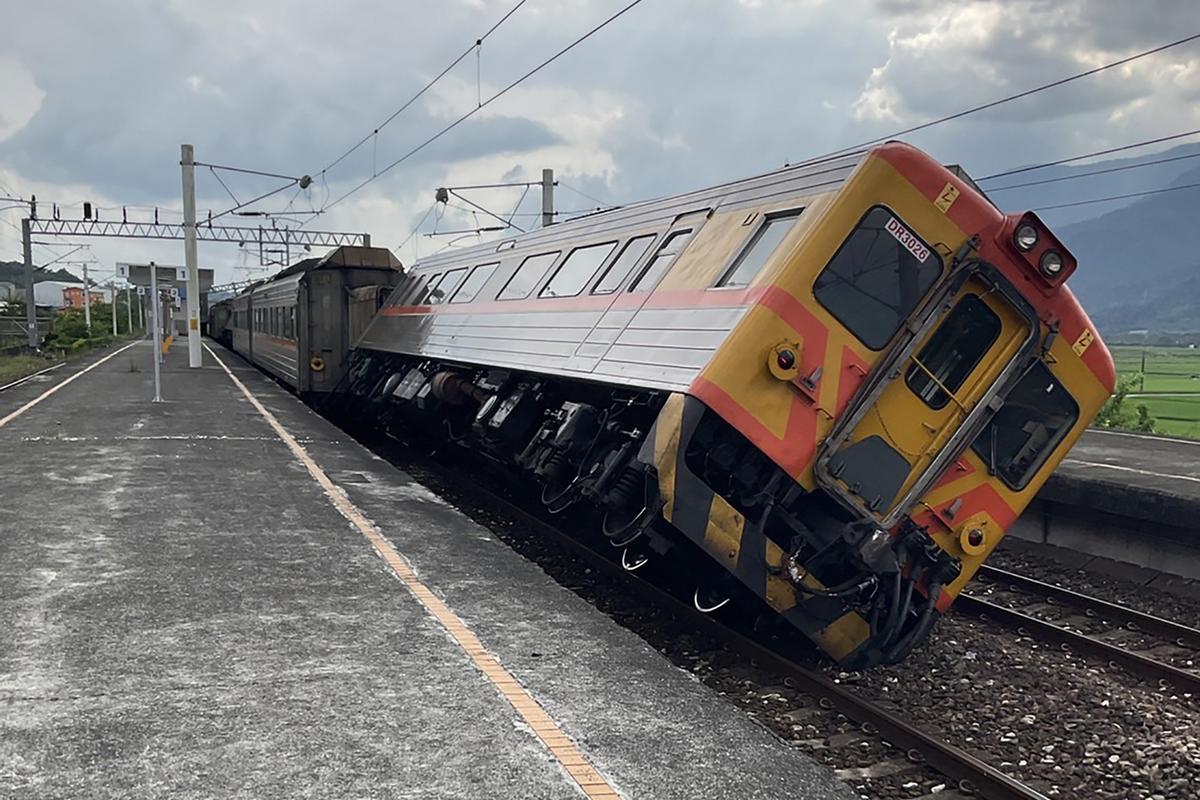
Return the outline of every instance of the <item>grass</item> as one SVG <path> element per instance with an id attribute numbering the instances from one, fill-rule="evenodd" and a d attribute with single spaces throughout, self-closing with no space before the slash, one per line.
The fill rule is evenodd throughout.
<path id="1" fill-rule="evenodd" d="M 20 355 L 0 356 L 0 387 L 59 362 L 62 358 L 48 357 L 35 355 L 20 354 Z"/>
<path id="2" fill-rule="evenodd" d="M 1173 436 L 1200 439 L 1200 349 L 1157 346 L 1118 346 L 1111 348 L 1120 377 L 1139 374 L 1143 377 L 1125 402 L 1132 408 L 1144 404 L 1155 421 L 1156 432 Z"/>

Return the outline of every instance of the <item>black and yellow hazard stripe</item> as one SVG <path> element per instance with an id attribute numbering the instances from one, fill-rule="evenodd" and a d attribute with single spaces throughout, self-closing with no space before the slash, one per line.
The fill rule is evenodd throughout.
<path id="1" fill-rule="evenodd" d="M 852 656 L 870 635 L 866 620 L 836 599 L 799 593 L 786 575 L 784 551 L 766 535 L 759 522 L 749 520 L 687 467 L 684 454 L 707 409 L 697 398 L 675 393 L 667 399 L 641 449 L 639 459 L 657 470 L 661 517 L 706 552 L 747 587 L 839 662 Z M 805 581 L 818 588 L 821 584 L 810 576 Z"/>

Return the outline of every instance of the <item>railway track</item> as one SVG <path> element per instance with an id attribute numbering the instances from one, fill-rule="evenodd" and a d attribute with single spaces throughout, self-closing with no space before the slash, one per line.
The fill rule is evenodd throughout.
<path id="1" fill-rule="evenodd" d="M 1181 691 L 1200 695 L 1200 671 L 1188 666 L 1200 659 L 1200 630 L 1087 595 L 994 567 L 985 567 L 979 571 L 977 588 L 960 596 L 954 606 L 955 610 L 972 614 L 1069 650 L 1104 660 L 1110 666 L 1123 668 L 1136 676 L 1174 687 Z M 1114 635 L 1134 640 L 1125 644 L 1101 638 Z M 1078 629 L 1101 626 L 1109 622 L 1108 629 L 1088 632 Z M 1051 620 L 1048 608 L 1060 614 Z M 1146 638 L 1157 641 L 1144 647 Z M 1184 661 L 1183 667 L 1171 661 Z"/>
<path id="2" fill-rule="evenodd" d="M 67 362 L 64 361 L 25 376 L 0 387 L 0 392 L 16 387 L 30 380 L 64 366 Z"/>
<path id="3" fill-rule="evenodd" d="M 908 761 L 926 766 L 945 778 L 958 791 L 938 791 L 937 798 L 977 797 L 989 800 L 1048 800 L 1045 795 L 963 749 L 915 725 L 900 714 L 863 697 L 823 673 L 800 664 L 750 636 L 696 610 L 689 598 L 680 597 L 624 569 L 607 548 L 595 549 L 510 500 L 475 482 L 466 482 L 444 466 L 423 458 L 419 466 L 454 486 L 454 493 L 479 507 L 497 510 L 505 517 L 560 545 L 562 549 L 608 578 L 618 582 L 652 606 L 663 609 L 701 635 L 720 642 L 747 662 L 780 678 L 784 685 L 814 697 L 822 709 L 842 714 L 857 724 L 864 735 L 881 738 L 903 751 Z M 364 442 L 386 457 L 392 455 L 374 443 Z"/>

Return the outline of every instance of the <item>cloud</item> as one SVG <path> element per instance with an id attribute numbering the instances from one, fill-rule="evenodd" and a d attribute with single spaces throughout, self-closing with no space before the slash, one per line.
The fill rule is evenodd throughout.
<path id="1" fill-rule="evenodd" d="M 557 171 L 559 208 L 581 210 L 595 203 L 572 189 L 614 203 L 660 196 L 757 173 L 1063 76 L 1182 35 L 1193 15 L 1193 0 L 1162 0 L 1149 14 L 1140 5 L 1111 0 L 1024 0 L 951 3 L 935 0 L 709 0 L 701 12 L 687 0 L 656 0 L 639 6 L 396 168 L 310 222 L 311 228 L 370 231 L 379 245 L 403 242 L 430 208 L 436 186 L 538 179 L 543 166 Z M 316 178 L 309 190 L 275 196 L 257 207 L 295 212 L 321 209 L 619 9 L 617 0 L 530 0 L 486 40 L 477 58 L 470 46 L 513 6 L 511 0 L 456 0 L 436 4 L 390 0 L 261 0 L 255 3 L 128 0 L 120 4 L 22 4 L 21 35 L 0 42 L 0 182 L 54 201 L 179 207 L 179 143 L 194 143 L 200 160 Z M 1200 126 L 1200 60 L 1194 45 L 910 137 L 916 145 L 978 173 Z M 514 188 L 470 195 L 489 209 L 533 222 L 538 193 Z M 100 258 L 178 260 L 180 245 L 111 241 L 95 244 Z M 233 248 L 205 245 L 200 254 L 229 278 L 246 257 Z M 227 208 L 232 202 L 211 174 L 198 173 L 200 208 Z M 464 60 L 376 136 L 367 135 L 463 52 Z M 229 186 L 240 199 L 267 191 L 279 181 L 232 175 Z M 474 226 L 477 214 L 449 207 L 438 228 Z M 320 171 L 365 135 L 368 142 L 324 174 Z M 418 254 L 444 243 L 416 236 Z"/>
<path id="2" fill-rule="evenodd" d="M 0 97 L 3 101 L 0 105 L 0 141 L 6 140 L 24 128 L 40 109 L 46 93 L 37 84 L 34 75 L 21 60 L 11 55 L 0 55 Z"/>

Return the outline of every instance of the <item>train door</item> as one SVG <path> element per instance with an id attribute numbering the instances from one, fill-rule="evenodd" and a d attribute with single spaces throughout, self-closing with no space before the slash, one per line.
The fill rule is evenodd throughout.
<path id="1" fill-rule="evenodd" d="M 923 324 L 900 350 L 883 360 L 863 394 L 825 444 L 818 462 L 817 479 L 886 527 L 895 523 L 963 448 L 969 432 L 982 425 L 1001 386 L 1014 375 L 1023 356 L 1033 351 L 1039 330 L 1036 315 L 1015 292 L 1000 289 L 1007 284 L 997 275 L 974 270 L 941 296 Z"/>

